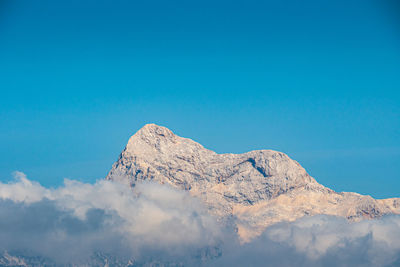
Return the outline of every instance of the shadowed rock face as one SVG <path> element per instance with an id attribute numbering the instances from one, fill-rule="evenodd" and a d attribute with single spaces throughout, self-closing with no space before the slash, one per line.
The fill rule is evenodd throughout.
<path id="1" fill-rule="evenodd" d="M 317 183 L 297 162 L 291 159 L 285 153 L 269 150 L 261 150 L 240 154 L 218 154 L 206 148 L 190 139 L 179 137 L 166 128 L 152 124 L 147 124 L 129 139 L 128 143 L 106 178 L 128 184 L 132 186 L 141 181 L 153 181 L 163 184 L 168 184 L 176 188 L 189 191 L 192 195 L 199 198 L 209 209 L 210 213 L 217 216 L 223 222 L 233 220 L 237 227 L 239 235 L 244 242 L 248 241 L 257 236 L 269 225 L 283 221 L 293 221 L 303 216 L 321 214 L 342 216 L 352 220 L 359 220 L 365 218 L 373 218 L 392 213 L 400 213 L 400 199 L 375 200 L 369 196 L 365 196 L 354 193 L 338 193 Z"/>

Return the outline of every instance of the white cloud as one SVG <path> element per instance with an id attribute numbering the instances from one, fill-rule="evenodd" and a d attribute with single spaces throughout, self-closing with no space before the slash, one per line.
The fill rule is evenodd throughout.
<path id="1" fill-rule="evenodd" d="M 49 191 L 41 186 L 36 182 L 28 180 L 25 174 L 21 172 L 16 171 L 14 174 L 15 181 L 5 184 L 0 182 L 0 199 L 9 199 L 16 202 L 21 202 L 30 203 L 34 202 L 39 201 L 48 195 Z"/>
<path id="2" fill-rule="evenodd" d="M 374 220 L 366 220 L 355 223 L 350 223 L 344 218 L 322 215 L 310 217 L 305 217 L 292 223 L 280 223 L 270 227 L 257 239 L 240 247 L 234 247 L 223 257 L 217 261 L 217 265 L 245 264 L 249 266 L 263 266 L 263 263 L 268 263 L 268 266 L 291 266 L 295 265 L 300 266 L 399 266 L 400 262 L 400 216 L 389 216 Z"/>
<path id="3" fill-rule="evenodd" d="M 185 192 L 179 191 L 163 185 L 149 183 L 139 184 L 133 189 L 121 184 L 103 180 L 91 185 L 66 179 L 63 186 L 53 189 L 45 188 L 35 182 L 28 180 L 23 173 L 17 172 L 13 182 L 0 184 L 0 249 L 13 255 L 40 256 L 57 263 L 93 263 L 92 256 L 96 253 L 117 259 L 132 260 L 140 262 L 171 262 L 189 265 L 244 266 L 391 266 L 400 265 L 400 216 L 389 216 L 376 220 L 367 220 L 352 224 L 342 218 L 327 216 L 306 217 L 291 223 L 281 223 L 268 228 L 258 239 L 241 246 L 235 237 L 234 231 L 223 229 L 198 201 Z"/>
<path id="4" fill-rule="evenodd" d="M 186 193 L 161 185 L 149 183 L 139 185 L 133 190 L 124 185 L 103 180 L 92 184 L 87 184 L 76 181 L 65 180 L 64 186 L 54 189 L 46 189 L 39 184 L 28 180 L 23 173 L 15 173 L 16 180 L 10 183 L 0 183 L 0 215 L 2 219 L 0 223 L 0 249 L 10 251 L 25 251 L 63 262 L 72 259 L 84 260 L 99 251 L 128 257 L 141 258 L 153 257 L 157 251 L 157 257 L 169 259 L 184 257 L 188 254 L 196 254 L 200 250 L 209 246 L 215 246 L 222 237 L 222 233 L 217 223 L 198 202 Z"/>

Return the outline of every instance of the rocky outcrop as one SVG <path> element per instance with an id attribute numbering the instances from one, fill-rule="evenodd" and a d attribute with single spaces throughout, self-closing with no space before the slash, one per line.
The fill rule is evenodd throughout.
<path id="1" fill-rule="evenodd" d="M 205 148 L 191 139 L 179 137 L 168 129 L 154 124 L 147 124 L 129 139 L 128 143 L 106 178 L 128 184 L 133 187 L 137 183 L 141 181 L 153 181 L 163 184 L 168 184 L 176 188 L 189 191 L 192 195 L 199 198 L 209 209 L 210 213 L 217 216 L 221 221 L 234 219 L 240 238 L 245 242 L 260 234 L 268 225 L 283 221 L 292 221 L 304 216 L 322 214 L 342 216 L 354 221 L 366 218 L 373 218 L 392 213 L 400 213 L 400 199 L 394 199 L 376 200 L 369 196 L 343 192 L 338 193 L 318 183 L 303 169 L 299 163 L 289 158 L 285 153 L 269 150 L 261 150 L 240 154 L 218 154 Z"/>

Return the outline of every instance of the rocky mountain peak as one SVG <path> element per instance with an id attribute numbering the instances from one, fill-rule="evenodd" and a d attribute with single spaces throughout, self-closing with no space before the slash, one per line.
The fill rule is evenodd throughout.
<path id="1" fill-rule="evenodd" d="M 137 137 L 151 137 L 156 139 L 157 138 L 172 138 L 176 136 L 172 131 L 165 127 L 161 126 L 151 123 L 152 124 L 147 124 L 145 125 L 130 138 L 133 139 Z"/>
<path id="2" fill-rule="evenodd" d="M 209 209 L 210 213 L 217 216 L 222 221 L 233 220 L 243 241 L 247 241 L 261 233 L 266 226 L 283 221 L 292 221 L 303 216 L 322 214 L 341 216 L 354 220 L 377 217 L 390 213 L 400 213 L 399 200 L 395 199 L 379 200 L 353 193 L 338 193 L 316 182 L 299 163 L 293 160 L 283 153 L 270 150 L 260 150 L 239 154 L 218 154 L 205 148 L 198 143 L 190 139 L 177 136 L 167 128 L 153 124 L 147 124 L 129 139 L 128 143 L 106 178 L 128 184 L 132 186 L 142 181 L 152 181 L 188 191 L 192 195 L 200 199 Z"/>
<path id="3" fill-rule="evenodd" d="M 205 150 L 204 147 L 188 138 L 183 138 L 176 135 L 170 130 L 168 128 L 154 124 L 146 124 L 130 138 L 126 147 L 124 151 L 134 154 L 139 154 L 146 153 L 144 154 L 159 153 L 168 154 L 181 152 L 188 153 L 190 149 L 195 150 Z"/>

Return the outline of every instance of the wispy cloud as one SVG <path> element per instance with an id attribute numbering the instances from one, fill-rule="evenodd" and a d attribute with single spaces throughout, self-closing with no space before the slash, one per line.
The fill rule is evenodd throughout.
<path id="1" fill-rule="evenodd" d="M 282 223 L 272 226 L 265 231 L 262 236 L 250 243 L 234 248 L 221 258 L 218 263 L 227 266 L 231 264 L 241 266 L 262 266 L 264 262 L 271 266 L 294 266 L 294 262 L 298 266 L 399 266 L 400 260 L 400 216 L 389 216 L 376 220 L 366 220 L 355 223 L 349 223 L 346 219 L 332 216 L 320 215 L 321 216 L 305 217 L 292 223 Z"/>

